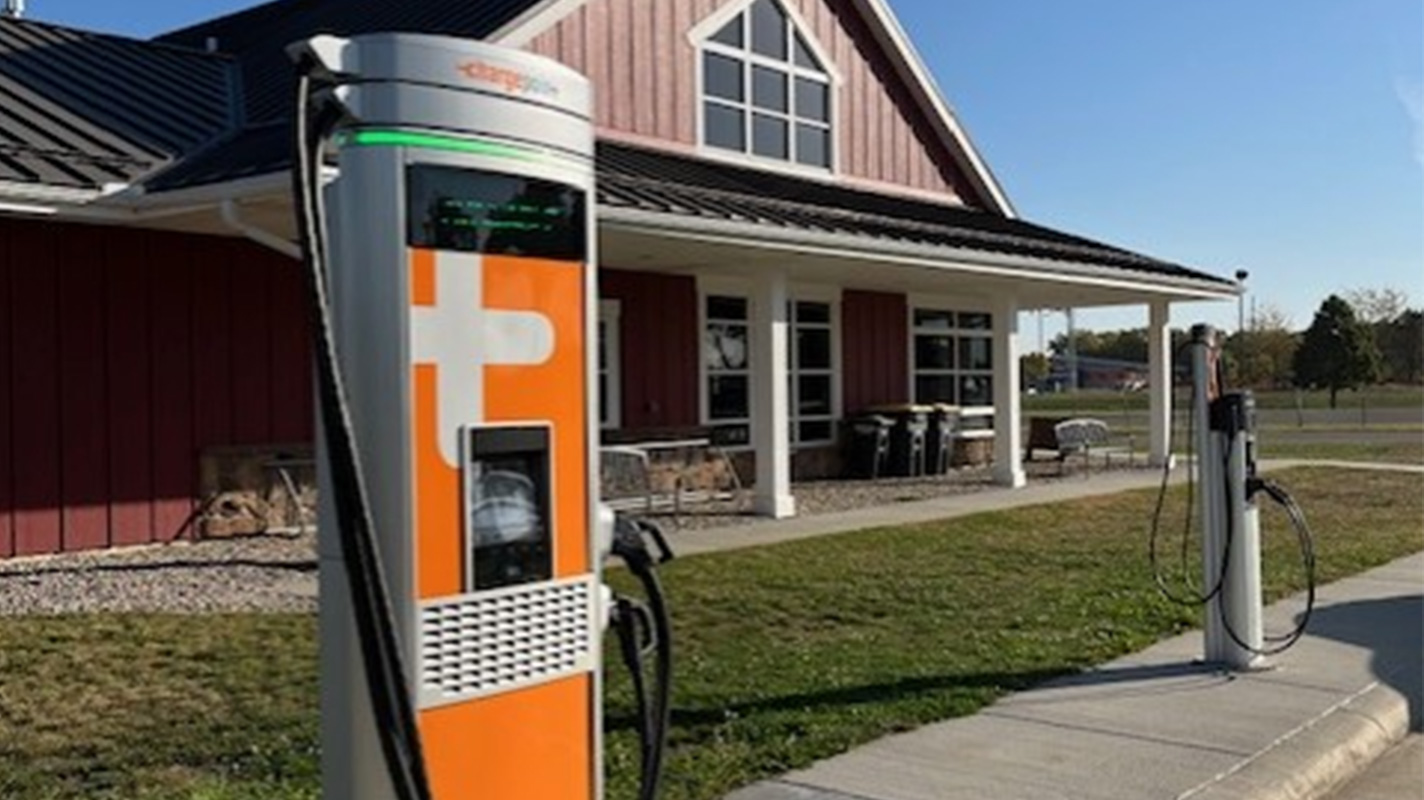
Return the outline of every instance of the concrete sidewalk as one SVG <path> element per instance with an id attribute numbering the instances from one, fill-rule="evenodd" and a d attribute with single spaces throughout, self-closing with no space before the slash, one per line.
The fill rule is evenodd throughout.
<path id="1" fill-rule="evenodd" d="M 1160 486 L 1161 470 L 1145 469 L 1128 471 L 1092 473 L 1084 477 L 1032 483 L 1021 489 L 989 488 L 982 491 L 939 498 L 779 520 L 766 519 L 744 525 L 698 530 L 681 530 L 669 525 L 665 530 L 674 551 L 681 556 L 751 547 L 880 527 L 928 522 L 1020 507 L 1065 501 Z M 1424 473 L 1424 465 L 1406 465 L 1327 461 L 1264 460 L 1259 467 L 1265 472 L 1303 466 Z M 1175 484 L 1185 479 L 1186 469 L 1180 464 L 1171 472 L 1170 481 Z"/>
<path id="2" fill-rule="evenodd" d="M 1145 800 L 1300 800 L 1323 797 L 1420 726 L 1424 660 L 1424 557 L 1422 553 L 1322 588 L 1308 635 L 1291 651 L 1273 659 L 1274 669 L 1235 676 L 1193 662 L 1201 648 L 1201 632 L 1183 635 L 1096 669 L 1006 698 L 981 713 L 879 740 L 803 770 L 738 791 L 727 800 Z M 1304 600 L 1298 596 L 1269 607 L 1265 616 L 1268 632 L 1289 629 Z"/>

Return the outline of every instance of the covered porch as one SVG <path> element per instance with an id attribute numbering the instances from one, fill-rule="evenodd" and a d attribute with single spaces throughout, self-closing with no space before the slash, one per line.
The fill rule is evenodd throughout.
<path id="1" fill-rule="evenodd" d="M 679 425 L 707 432 L 741 464 L 757 514 L 779 518 L 797 514 L 793 479 L 839 476 L 843 421 L 867 409 L 911 403 L 955 406 L 992 444 L 991 479 L 999 486 L 1018 488 L 1026 484 L 1020 370 L 1020 315 L 1042 308 L 1136 306 L 1147 309 L 1150 346 L 1150 430 L 1142 449 L 1148 464 L 1164 463 L 1171 417 L 1170 308 L 1174 301 L 1234 298 L 1236 286 L 1227 280 L 1033 225 L 981 212 L 796 179 L 746 175 L 744 170 L 608 145 L 600 154 L 601 385 L 606 440 L 624 441 Z"/>

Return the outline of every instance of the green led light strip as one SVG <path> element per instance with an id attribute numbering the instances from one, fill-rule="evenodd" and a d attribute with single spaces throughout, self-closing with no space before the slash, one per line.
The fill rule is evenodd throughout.
<path id="1" fill-rule="evenodd" d="M 525 161 L 536 161 L 563 156 L 558 153 L 507 143 L 475 138 L 467 138 L 400 130 L 378 129 L 360 129 L 342 134 L 337 141 L 340 146 L 389 146 L 419 148 L 465 153 Z M 573 161 L 573 156 L 566 156 Z"/>

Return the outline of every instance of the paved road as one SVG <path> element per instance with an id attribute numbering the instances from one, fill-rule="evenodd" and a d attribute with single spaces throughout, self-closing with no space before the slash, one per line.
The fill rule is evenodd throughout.
<path id="1" fill-rule="evenodd" d="M 1299 415 L 1292 409 L 1261 409 L 1258 413 L 1258 421 L 1263 427 L 1273 429 L 1294 429 L 1303 424 L 1306 428 L 1324 426 L 1360 429 L 1363 420 L 1364 426 L 1424 426 L 1424 407 L 1393 407 L 1367 408 L 1362 412 L 1358 405 L 1352 407 L 1343 404 L 1338 409 L 1307 409 Z M 1128 427 L 1146 430 L 1149 421 L 1147 411 L 1126 411 L 1111 409 L 1084 409 L 1081 414 L 1099 417 L 1115 427 Z M 1065 412 L 1050 414 L 1050 416 L 1072 416 Z"/>
<path id="2" fill-rule="evenodd" d="M 1364 773 L 1331 796 L 1328 800 L 1424 800 L 1424 735 L 1416 733 L 1412 735 L 1373 765 Z"/>

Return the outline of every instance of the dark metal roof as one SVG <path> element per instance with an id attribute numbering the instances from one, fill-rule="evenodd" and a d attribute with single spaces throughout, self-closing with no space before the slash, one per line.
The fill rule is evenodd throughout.
<path id="1" fill-rule="evenodd" d="M 638 209 L 663 214 L 732 221 L 1049 259 L 1232 285 L 1230 281 L 1206 273 L 1035 224 L 962 207 L 849 188 L 822 181 L 747 168 L 603 140 L 596 146 L 598 201 L 601 207 Z M 287 170 L 290 162 L 289 125 L 280 121 L 250 128 L 147 182 L 150 191 L 161 191 Z"/>
<path id="2" fill-rule="evenodd" d="M 289 120 L 282 119 L 247 127 L 221 138 L 208 147 L 177 163 L 146 181 L 144 185 L 147 192 L 160 192 L 208 184 L 218 183 L 286 171 L 291 161 L 291 125 Z"/>
<path id="3" fill-rule="evenodd" d="M 288 116 L 293 68 L 284 50 L 288 44 L 321 33 L 346 36 L 381 31 L 428 33 L 483 39 L 542 0 L 312 0 L 278 0 L 162 35 L 160 41 L 206 49 L 211 39 L 219 51 L 233 55 L 241 64 L 247 118 L 254 122 L 264 122 Z"/>
<path id="4" fill-rule="evenodd" d="M 1228 286 L 1235 284 L 1217 276 L 1020 220 L 1002 217 L 988 212 L 849 188 L 826 182 L 711 162 L 707 160 L 602 141 L 597 150 L 599 202 L 601 206 L 844 234 L 870 238 L 992 252 L 1125 269 L 1136 272 L 1208 281 Z"/>
<path id="5" fill-rule="evenodd" d="M 98 188 L 108 183 L 135 181 L 174 159 L 195 150 L 233 126 L 233 65 L 229 59 L 188 49 L 55 26 L 27 20 L 0 17 L 0 180 L 74 188 Z"/>

